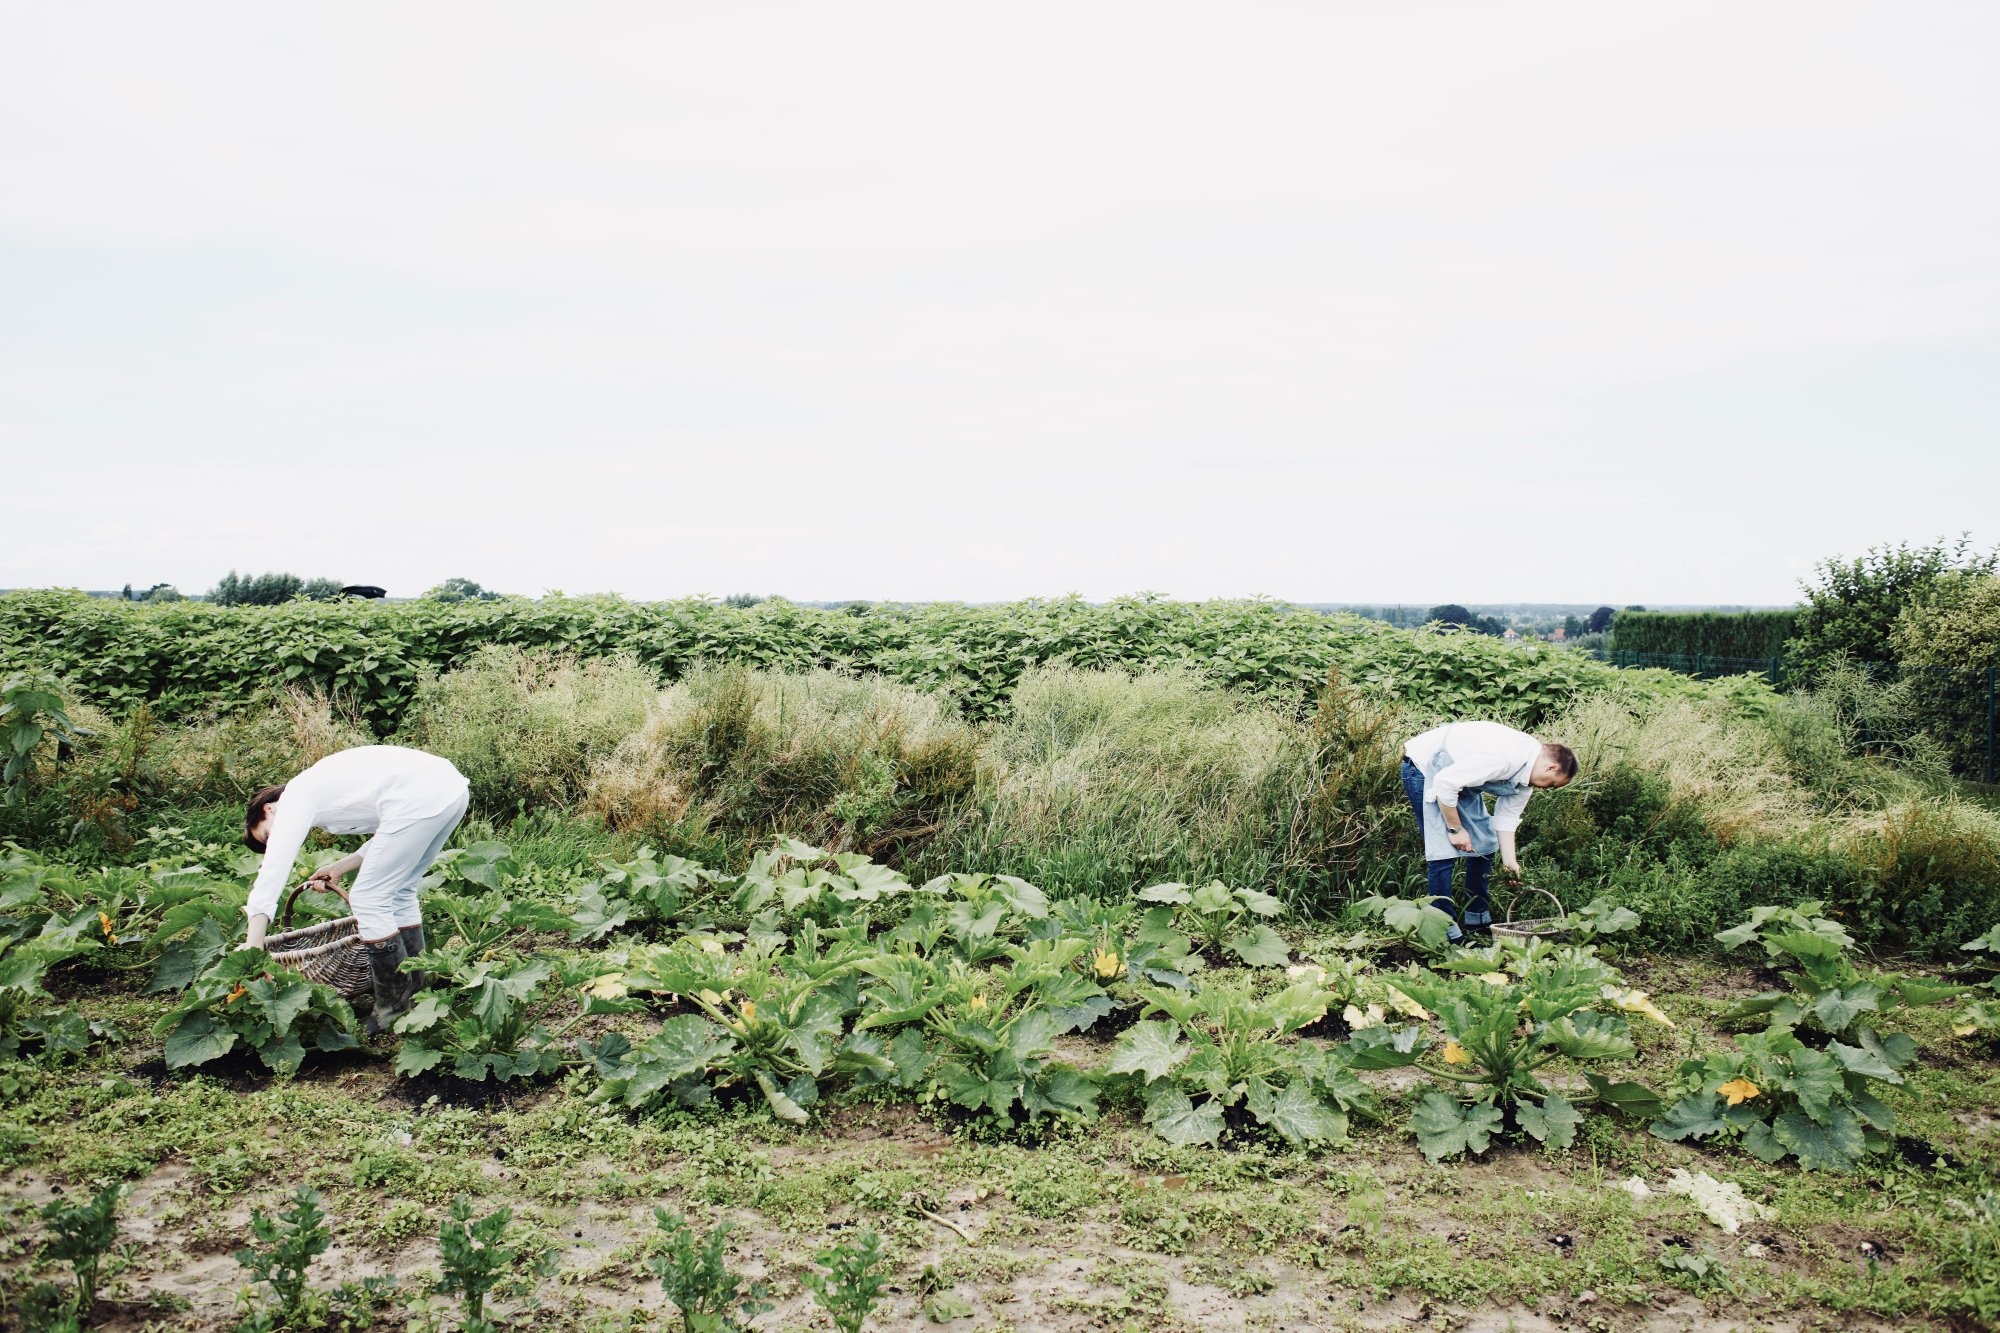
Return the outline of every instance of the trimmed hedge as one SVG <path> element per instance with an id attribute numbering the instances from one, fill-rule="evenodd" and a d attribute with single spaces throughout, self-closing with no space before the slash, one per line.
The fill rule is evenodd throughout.
<path id="1" fill-rule="evenodd" d="M 1798 614 L 1794 609 L 1732 613 L 1703 611 L 1687 612 L 1622 611 L 1614 617 L 1609 645 L 1611 651 L 1663 655 L 1695 655 L 1752 659 L 1782 658 L 1795 629 Z"/>

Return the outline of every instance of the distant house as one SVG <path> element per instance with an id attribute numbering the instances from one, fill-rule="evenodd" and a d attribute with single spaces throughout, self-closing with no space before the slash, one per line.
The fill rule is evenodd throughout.
<path id="1" fill-rule="evenodd" d="M 1558 626 L 1550 633 L 1550 638 L 1555 641 L 1562 641 L 1566 639 L 1566 627 Z"/>
<path id="2" fill-rule="evenodd" d="M 1510 627 L 1505 629 L 1502 636 L 1504 640 L 1511 641 L 1516 641 L 1520 638 L 1519 634 L 1514 628 Z"/>

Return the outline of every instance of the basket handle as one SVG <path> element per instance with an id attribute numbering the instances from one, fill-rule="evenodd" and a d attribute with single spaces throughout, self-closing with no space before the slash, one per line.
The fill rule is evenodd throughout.
<path id="1" fill-rule="evenodd" d="M 310 877 L 293 888 L 286 897 L 282 906 L 282 917 L 279 929 L 281 933 L 289 930 L 294 903 L 299 894 L 312 884 L 314 880 Z M 329 880 L 322 891 L 330 892 L 341 899 L 343 903 L 351 905 L 348 895 Z"/>
<path id="2" fill-rule="evenodd" d="M 1568 913 L 1561 900 L 1548 890 L 1523 885 L 1518 888 L 1510 898 L 1508 914 L 1502 924 L 1511 924 L 1515 918 L 1515 910 L 1519 897 L 1524 893 L 1538 894 L 1549 899 L 1555 906 L 1558 918 L 1566 918 Z"/>

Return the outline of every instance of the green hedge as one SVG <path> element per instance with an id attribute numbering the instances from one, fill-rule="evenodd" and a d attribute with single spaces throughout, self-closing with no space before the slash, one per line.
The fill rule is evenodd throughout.
<path id="1" fill-rule="evenodd" d="M 86 699 L 116 709 L 147 699 L 168 717 L 237 706 L 276 685 L 298 683 L 334 693 L 386 734 L 401 719 L 420 671 L 450 668 L 486 642 L 552 648 L 587 657 L 629 653 L 668 681 L 696 662 L 738 662 L 761 667 L 870 671 L 952 696 L 975 720 L 999 715 L 1024 669 L 1049 662 L 1140 670 L 1179 667 L 1286 705 L 1302 705 L 1333 670 L 1355 686 L 1433 716 L 1484 715 L 1532 726 L 1579 694 L 1611 685 L 1661 695 L 1725 689 L 1659 671 L 1622 671 L 1560 648 L 1517 646 L 1463 631 L 1408 630 L 1267 601 L 1186 603 L 1138 597 L 1096 606 L 1074 599 L 978 606 L 944 603 L 907 607 L 810 608 L 776 600 L 741 609 L 699 600 L 639 604 L 606 597 L 448 603 L 294 602 L 272 607 L 124 603 L 64 590 L 0 594 L 0 670 L 51 672 Z"/>
<path id="2" fill-rule="evenodd" d="M 1609 645 L 1611 651 L 1664 655 L 1694 655 L 1752 659 L 1781 658 L 1794 631 L 1798 612 L 1790 610 L 1731 613 L 1702 611 L 1692 612 L 1622 611 L 1614 617 Z"/>

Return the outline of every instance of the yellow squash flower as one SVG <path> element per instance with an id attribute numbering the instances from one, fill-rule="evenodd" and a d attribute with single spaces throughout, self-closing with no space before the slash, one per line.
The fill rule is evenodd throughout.
<path id="1" fill-rule="evenodd" d="M 1748 1080 L 1740 1077 L 1718 1087 L 1717 1092 L 1725 1096 L 1728 1106 L 1735 1106 L 1760 1095 L 1760 1089 Z"/>
<path id="2" fill-rule="evenodd" d="M 1121 966 L 1120 959 L 1115 951 L 1099 946 L 1094 952 L 1094 970 L 1099 978 L 1109 980 L 1119 973 Z"/>
<path id="3" fill-rule="evenodd" d="M 225 1004 L 232 1004 L 248 992 L 243 985 L 239 983 L 231 993 L 226 997 Z"/>
<path id="4" fill-rule="evenodd" d="M 99 920 L 104 934 L 108 939 L 114 936 L 113 922 L 107 913 L 100 911 Z"/>
<path id="5" fill-rule="evenodd" d="M 969 1009 L 974 1013 L 980 1013 L 985 1011 L 987 1007 L 987 1002 L 984 994 L 975 994 L 970 998 Z"/>
<path id="6" fill-rule="evenodd" d="M 741 1014 L 746 1023 L 756 1022 L 756 1007 L 755 1002 L 747 998 L 740 1003 L 739 1008 Z"/>
<path id="7" fill-rule="evenodd" d="M 1471 1063 L 1471 1057 L 1459 1044 L 1448 1039 L 1442 1053 L 1444 1061 L 1447 1065 L 1467 1064 Z"/>

